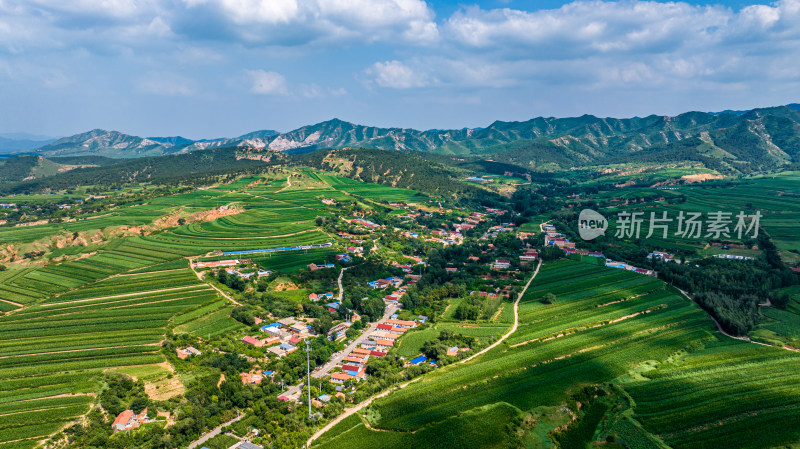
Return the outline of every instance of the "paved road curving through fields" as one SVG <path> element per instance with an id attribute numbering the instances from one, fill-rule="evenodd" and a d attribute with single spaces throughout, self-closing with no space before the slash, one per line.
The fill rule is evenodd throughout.
<path id="1" fill-rule="evenodd" d="M 246 414 L 240 414 L 235 418 L 218 426 L 211 431 L 207 433 L 202 436 L 197 440 L 191 443 L 188 447 L 188 449 L 193 449 L 201 445 L 210 439 L 220 434 L 222 428 L 230 425 L 242 419 Z"/>

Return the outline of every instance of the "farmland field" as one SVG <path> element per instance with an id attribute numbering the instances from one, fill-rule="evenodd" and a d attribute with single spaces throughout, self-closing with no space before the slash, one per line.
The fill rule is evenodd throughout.
<path id="1" fill-rule="evenodd" d="M 660 194 L 667 200 L 648 204 L 635 203 L 608 209 L 607 218 L 611 218 L 607 235 L 615 235 L 615 214 L 619 211 L 640 211 L 645 213 L 644 217 L 649 218 L 651 212 L 655 212 L 658 218 L 665 211 L 673 221 L 669 225 L 669 231 L 673 236 L 677 229 L 677 217 L 680 211 L 706 213 L 719 211 L 731 213 L 733 218 L 731 230 L 736 223 L 736 216 L 740 211 L 750 215 L 757 210 L 761 211 L 760 227 L 768 233 L 780 250 L 787 251 L 786 257 L 792 257 L 788 250 L 800 250 L 800 229 L 795 225 L 800 217 L 800 199 L 798 199 L 798 181 L 800 177 L 797 172 L 785 172 L 779 174 L 746 178 L 739 182 L 729 184 L 725 183 L 676 186 L 668 189 L 630 187 L 592 196 L 594 200 L 612 198 L 618 200 L 632 199 L 645 194 Z M 676 243 L 674 239 L 666 240 L 657 237 L 661 234 L 657 232 L 650 239 L 654 244 L 669 248 L 701 249 L 700 240 L 684 239 Z M 670 200 L 682 198 L 673 204 L 667 204 Z M 736 234 L 732 234 L 730 240 L 737 241 Z M 643 225 L 642 230 L 647 234 L 647 228 Z M 730 251 L 733 255 L 738 252 Z"/>
<path id="2" fill-rule="evenodd" d="M 339 251 L 328 248 L 306 250 L 301 253 L 300 251 L 269 254 L 263 257 L 253 258 L 254 262 L 265 269 L 287 273 L 294 273 L 312 263 L 331 262 Z"/>
<path id="3" fill-rule="evenodd" d="M 158 351 L 169 319 L 177 313 L 191 309 L 214 299 L 218 294 L 195 277 L 188 268 L 153 273 L 143 273 L 113 277 L 9 314 L 0 318 L 0 375 L 4 380 L 0 386 L 0 413 L 7 413 L 0 428 L 0 440 L 22 439 L 18 447 L 34 447 L 38 440 L 59 429 L 66 422 L 87 411 L 96 387 L 97 377 L 104 369 L 156 364 L 165 361 Z"/>
<path id="4" fill-rule="evenodd" d="M 0 229 L 2 242 L 25 246 L 40 241 L 55 248 L 54 239 L 62 239 L 50 257 L 65 257 L 63 261 L 15 266 L 0 272 L 0 312 L 9 312 L 0 319 L 0 446 L 30 448 L 89 410 L 99 386 L 99 375 L 108 368 L 146 379 L 163 378 L 161 343 L 168 327 L 204 338 L 241 330 L 244 326 L 230 317 L 232 307 L 189 269 L 186 257 L 203 255 L 212 251 L 246 250 L 330 242 L 332 238 L 318 230 L 314 220 L 329 213 L 319 200 L 325 193 L 292 190 L 285 179 L 249 177 L 217 188 L 153 199 L 145 203 L 109 211 L 72 222 Z M 262 255 L 260 262 L 267 268 L 293 272 L 309 263 L 330 258 L 336 249 L 326 248 L 305 253 Z M 151 228 L 147 232 L 114 234 L 127 226 L 152 226 L 166 216 L 190 216 L 194 213 L 212 210 L 221 206 L 237 207 L 236 213 L 185 224 Z M 73 242 L 72 232 L 97 237 L 97 241 L 80 247 Z"/>
<path id="5" fill-rule="evenodd" d="M 380 447 L 415 444 L 420 433 L 425 432 L 432 441 L 449 441 L 448 424 L 489 407 L 509 407 L 516 418 L 538 409 L 559 408 L 568 402 L 569 397 L 587 386 L 613 382 L 630 390 L 636 404 L 635 417 L 647 429 L 679 447 L 757 447 L 744 438 L 724 438 L 727 431 L 743 437 L 740 426 L 741 410 L 761 410 L 776 421 L 764 441 L 774 445 L 796 442 L 796 431 L 786 426 L 800 400 L 795 364 L 800 363 L 800 357 L 790 351 L 772 349 L 730 340 L 715 333 L 711 320 L 696 306 L 670 287 L 653 278 L 624 271 L 570 261 L 546 263 L 520 304 L 520 326 L 505 343 L 467 364 L 446 366 L 372 404 L 370 415 L 380 417 L 371 426 L 391 432 L 371 431 L 357 420 L 349 419 L 330 430 L 333 437 L 324 437 L 315 445 L 326 448 L 345 447 L 355 439 Z M 719 409 L 699 407 L 690 420 L 682 419 L 686 405 L 714 399 L 730 404 Z M 657 442 L 657 438 L 637 433 L 638 425 L 633 421 L 615 431 L 617 436 Z M 486 422 L 485 434 L 508 435 L 505 424 Z M 732 372 L 742 372 L 733 378 L 750 378 L 764 387 L 723 381 Z M 747 391 L 759 391 L 742 406 L 728 399 Z M 764 379 L 755 373 L 760 368 L 776 374 L 775 381 L 764 385 Z M 714 373 L 714 388 L 701 389 L 703 373 Z M 675 407 L 663 406 L 660 400 L 647 397 L 666 394 L 673 398 Z M 556 295 L 555 303 L 547 305 L 539 302 L 546 292 Z M 504 447 L 500 438 L 481 447 Z M 725 358 L 725 367 L 710 367 Z M 590 427 L 588 439 L 596 433 Z M 530 432 L 546 432 L 535 427 Z"/>

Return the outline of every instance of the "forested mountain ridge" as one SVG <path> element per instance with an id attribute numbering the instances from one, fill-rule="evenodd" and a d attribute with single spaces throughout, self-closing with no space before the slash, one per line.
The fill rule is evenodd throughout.
<path id="1" fill-rule="evenodd" d="M 142 138 L 111 131 L 96 130 L 61 139 L 39 149 L 35 152 L 46 157 L 68 155 L 96 155 L 114 157 L 137 157 L 181 153 L 224 147 L 268 148 L 289 153 L 308 153 L 316 150 L 355 147 L 479 157 L 513 164 L 534 170 L 562 170 L 577 166 L 597 165 L 619 161 L 642 162 L 691 160 L 703 162 L 709 167 L 732 173 L 750 173 L 789 167 L 800 162 L 800 106 L 785 106 L 719 113 L 689 112 L 672 117 L 654 115 L 624 119 L 595 117 L 591 115 L 568 118 L 539 117 L 519 122 L 497 121 L 485 128 L 422 131 L 405 128 L 383 128 L 359 125 L 336 119 L 302 127 L 283 134 L 268 130 L 254 132 L 231 139 L 192 141 L 180 137 Z"/>
<path id="2" fill-rule="evenodd" d="M 288 157 L 280 152 L 261 149 L 230 147 L 189 153 L 128 159 L 84 158 L 54 158 L 55 161 L 68 162 L 75 165 L 84 161 L 84 166 L 65 171 L 61 170 L 50 176 L 33 176 L 38 165 L 60 165 L 52 160 L 35 156 L 19 156 L 0 163 L 0 194 L 17 194 L 29 192 L 39 192 L 73 188 L 78 186 L 93 185 L 108 187 L 140 182 L 150 182 L 161 185 L 172 184 L 201 185 L 214 181 L 220 176 L 234 177 L 240 174 L 263 171 L 266 167 L 284 162 Z M 20 182 L 19 177 L 10 176 L 12 169 L 27 169 L 31 178 Z M 4 166 L 11 164 L 5 171 Z"/>
<path id="3" fill-rule="evenodd" d="M 108 131 L 100 129 L 96 129 L 91 131 L 59 139 L 33 151 L 37 154 L 48 157 L 65 156 L 80 156 L 93 155 L 118 158 L 127 158 L 156 156 L 226 147 L 245 147 L 264 148 L 268 147 L 270 140 L 280 133 L 270 130 L 255 131 L 238 137 L 196 141 L 179 136 L 143 138 L 126 134 L 116 131 Z"/>

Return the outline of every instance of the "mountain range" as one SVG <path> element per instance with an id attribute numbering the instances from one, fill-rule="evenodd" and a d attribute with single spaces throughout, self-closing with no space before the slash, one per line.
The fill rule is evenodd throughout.
<path id="1" fill-rule="evenodd" d="M 497 121 L 484 128 L 467 128 L 455 130 L 419 130 L 404 128 L 384 128 L 359 125 L 336 119 L 302 127 L 286 133 L 269 130 L 256 131 L 238 137 L 195 141 L 181 137 L 137 137 L 115 131 L 95 130 L 55 140 L 30 152 L 43 157 L 88 155 L 123 158 L 177 154 L 223 147 L 241 147 L 264 148 L 289 153 L 305 153 L 320 149 L 355 147 L 402 151 L 417 151 L 496 160 L 536 170 L 556 170 L 579 166 L 638 161 L 651 162 L 678 160 L 694 160 L 723 171 L 746 173 L 781 168 L 800 163 L 800 103 L 783 106 L 746 111 L 688 112 L 673 117 L 654 115 L 624 119 L 595 117 L 591 115 L 568 118 L 539 117 L 524 121 Z"/>

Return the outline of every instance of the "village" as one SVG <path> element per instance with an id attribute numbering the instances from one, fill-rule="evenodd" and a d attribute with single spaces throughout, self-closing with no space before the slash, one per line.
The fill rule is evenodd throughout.
<path id="1" fill-rule="evenodd" d="M 359 399 L 371 389 L 371 377 L 381 378 L 380 370 L 422 373 L 471 354 L 489 342 L 456 336 L 444 341 L 441 352 L 427 353 L 422 348 L 399 355 L 398 350 L 407 334 L 426 331 L 439 319 L 447 303 L 420 305 L 420 294 L 453 282 L 474 287 L 456 294 L 478 304 L 512 299 L 539 252 L 527 242 L 533 235 L 518 232 L 514 225 L 503 220 L 503 210 L 488 208 L 481 212 L 455 212 L 444 209 L 429 211 L 415 209 L 404 204 L 394 204 L 406 211 L 389 218 L 357 213 L 351 218 L 342 218 L 329 227 L 335 241 L 321 245 L 298 245 L 275 249 L 211 253 L 192 262 L 193 271 L 235 302 L 232 316 L 246 325 L 241 330 L 216 336 L 182 334 L 174 336 L 168 356 L 179 370 L 200 369 L 212 359 L 237 357 L 242 368 L 235 374 L 242 387 L 277 385 L 275 396 L 279 402 L 308 406 L 310 398 L 311 410 L 320 415 Z M 335 252 L 304 265 L 294 275 L 264 264 L 264 253 L 291 259 L 322 250 Z M 264 440 L 237 421 L 218 433 L 238 439 L 234 447 L 254 449 Z M 146 411 L 125 410 L 117 416 L 112 428 L 118 432 L 133 432 L 149 422 Z M 252 301 L 258 295 L 268 295 L 274 305 L 264 307 Z M 463 253 L 458 264 L 451 258 L 442 258 L 443 252 Z M 231 375 L 223 373 L 218 382 L 231 382 Z M 289 312 L 291 302 L 298 311 Z M 294 291 L 306 291 L 300 298 Z"/>
<path id="2" fill-rule="evenodd" d="M 232 316 L 246 325 L 242 330 L 211 338 L 177 335 L 172 352 L 180 370 L 204 365 L 209 358 L 237 356 L 243 367 L 235 374 L 243 388 L 276 385 L 274 396 L 279 402 L 307 407 L 316 420 L 364 397 L 386 374 L 417 375 L 464 358 L 487 345 L 488 341 L 452 335 L 433 340 L 443 348 L 435 353 L 418 343 L 410 349 L 405 337 L 430 332 L 449 307 L 446 295 L 442 303 L 420 304 L 420 294 L 458 284 L 473 287 L 453 294 L 472 305 L 454 315 L 463 320 L 478 319 L 482 306 L 515 299 L 525 275 L 540 258 L 542 249 L 552 249 L 568 256 L 596 260 L 603 265 L 655 277 L 654 271 L 607 259 L 601 252 L 581 250 L 552 224 L 544 223 L 538 232 L 520 230 L 512 223 L 503 219 L 504 210 L 486 208 L 483 212 L 453 213 L 410 209 L 390 219 L 362 213 L 336 221 L 329 230 L 336 240 L 328 244 L 290 246 L 271 252 L 294 257 L 327 247 L 335 252 L 300 267 L 295 275 L 265 266 L 261 250 L 209 254 L 209 258 L 193 261 L 192 269 L 240 305 Z M 237 439 L 234 447 L 258 449 L 264 438 L 234 422 L 224 435 Z M 113 425 L 114 431 L 132 431 L 149 422 L 146 411 L 127 410 L 118 415 Z M 258 306 L 251 299 L 267 294 L 273 306 Z M 655 251 L 648 256 L 665 261 L 675 260 L 671 254 Z M 223 373 L 218 382 L 232 381 Z M 292 292 L 305 292 L 301 298 Z M 459 256 L 443 257 L 445 253 Z"/>

